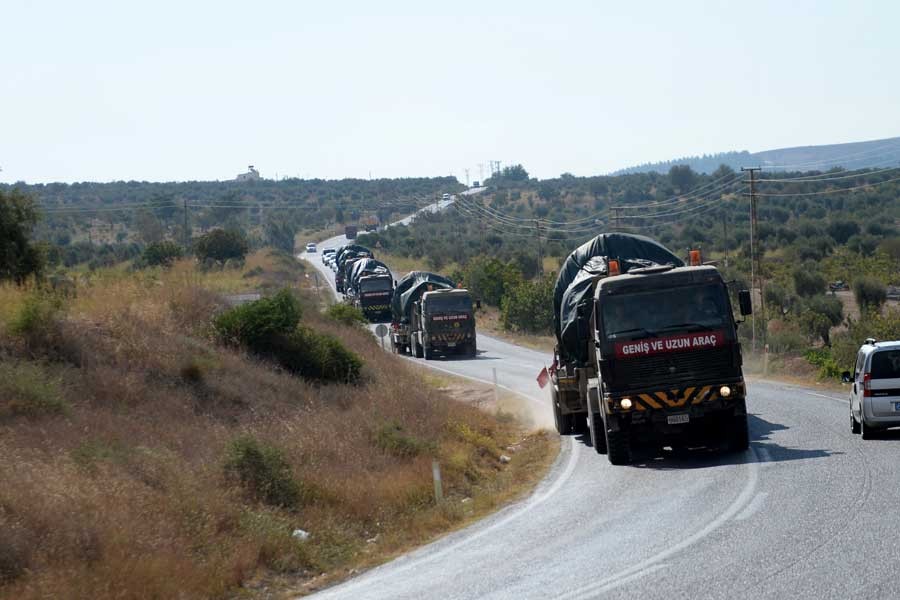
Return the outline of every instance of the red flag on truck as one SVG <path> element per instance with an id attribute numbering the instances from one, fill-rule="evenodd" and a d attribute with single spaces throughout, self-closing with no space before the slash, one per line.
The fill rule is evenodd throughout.
<path id="1" fill-rule="evenodd" d="M 549 381 L 550 377 L 549 372 L 545 366 L 541 371 L 537 377 L 537 382 L 540 388 L 542 389 L 546 386 Z"/>

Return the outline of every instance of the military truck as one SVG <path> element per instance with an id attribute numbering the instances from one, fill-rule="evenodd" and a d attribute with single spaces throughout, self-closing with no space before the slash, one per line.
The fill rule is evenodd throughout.
<path id="1" fill-rule="evenodd" d="M 353 263 L 347 282 L 347 296 L 350 302 L 361 310 L 368 319 L 373 320 L 384 318 L 390 314 L 390 306 L 394 283 L 392 274 L 386 264 L 371 258 L 362 258 Z"/>
<path id="2" fill-rule="evenodd" d="M 411 353 L 410 323 L 415 302 L 417 302 L 425 292 L 440 289 L 451 289 L 455 287 L 455 282 L 445 277 L 434 273 L 422 271 L 412 271 L 398 281 L 394 290 L 391 301 L 391 333 L 390 338 L 392 350 L 397 353 Z"/>
<path id="3" fill-rule="evenodd" d="M 348 270 L 356 260 L 363 258 L 375 258 L 371 250 L 363 246 L 354 244 L 351 244 L 340 247 L 335 254 L 335 262 L 337 266 L 335 274 L 335 285 L 338 292 L 345 293 L 345 280 L 349 274 Z"/>
<path id="4" fill-rule="evenodd" d="M 438 289 L 424 292 L 419 300 L 414 302 L 411 313 L 409 337 L 412 355 L 430 360 L 437 354 L 460 354 L 474 358 L 477 352 L 475 319 L 472 298 L 466 289 Z"/>
<path id="5" fill-rule="evenodd" d="M 573 251 L 562 265 L 554 290 L 555 332 L 557 340 L 551 372 L 551 400 L 557 429 L 562 435 L 588 431 L 595 450 L 617 465 L 631 463 L 633 443 L 642 442 L 658 446 L 688 447 L 724 442 L 734 450 L 745 450 L 749 445 L 745 385 L 742 373 L 742 355 L 728 287 L 715 266 L 701 264 L 699 251 L 691 251 L 690 266 L 657 242 L 642 236 L 612 233 L 602 234 Z M 752 313 L 749 291 L 737 292 L 741 316 Z"/>

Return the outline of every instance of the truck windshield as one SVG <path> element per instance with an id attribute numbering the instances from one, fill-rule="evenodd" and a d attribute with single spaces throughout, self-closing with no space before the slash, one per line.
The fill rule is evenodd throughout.
<path id="1" fill-rule="evenodd" d="M 461 294 L 443 294 L 435 297 L 429 297 L 426 302 L 425 307 L 425 312 L 429 314 L 457 312 L 463 312 L 467 313 L 472 311 L 472 302 L 470 296 Z"/>
<path id="2" fill-rule="evenodd" d="M 393 286 L 390 278 L 384 277 L 386 278 L 368 279 L 361 279 L 359 285 L 361 292 L 386 291 L 390 291 Z"/>
<path id="3" fill-rule="evenodd" d="M 632 339 L 663 336 L 682 332 L 729 329 L 731 317 L 724 287 L 715 283 L 674 289 L 656 290 L 644 292 L 605 296 L 600 300 L 604 333 L 608 340 Z"/>

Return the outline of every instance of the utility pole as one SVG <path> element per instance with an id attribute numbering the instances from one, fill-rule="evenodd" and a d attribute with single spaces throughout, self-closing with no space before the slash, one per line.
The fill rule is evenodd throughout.
<path id="1" fill-rule="evenodd" d="M 727 221 L 727 215 L 724 211 L 722 216 L 723 232 L 723 236 L 724 258 L 724 264 L 725 268 L 728 268 L 728 244 Z"/>
<path id="2" fill-rule="evenodd" d="M 470 187 L 470 183 L 469 172 L 470 172 L 469 168 L 465 168 L 464 171 L 465 171 L 466 181 L 466 187 L 468 188 Z"/>
<path id="3" fill-rule="evenodd" d="M 183 200 L 183 244 L 186 252 L 187 250 L 190 237 L 188 231 L 188 209 L 187 200 L 185 197 Z"/>
<path id="4" fill-rule="evenodd" d="M 751 221 L 750 240 L 751 262 L 751 290 L 756 289 L 758 286 L 760 290 L 760 299 L 763 299 L 761 285 L 757 286 L 757 278 L 760 274 L 760 269 L 757 245 L 758 228 L 757 213 L 756 178 L 756 173 L 760 171 L 761 167 L 751 167 L 747 168 L 741 167 L 741 172 L 749 172 L 749 180 L 745 183 L 749 183 L 750 193 L 744 195 L 749 195 L 751 206 Z M 751 316 L 752 340 L 752 349 L 755 353 L 757 349 L 757 334 L 755 311 Z M 765 322 L 763 319 L 763 325 L 765 328 Z"/>
<path id="5" fill-rule="evenodd" d="M 484 163 L 478 163 L 479 173 L 479 183 L 483 183 L 484 179 Z"/>
<path id="6" fill-rule="evenodd" d="M 538 243 L 538 247 L 539 273 L 542 278 L 544 274 L 543 263 L 543 247 L 541 234 L 540 221 L 535 218 L 534 222 L 536 230 Z"/>

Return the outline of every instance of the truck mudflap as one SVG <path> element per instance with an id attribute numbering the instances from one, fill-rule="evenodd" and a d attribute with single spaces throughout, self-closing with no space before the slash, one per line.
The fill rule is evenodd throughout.
<path id="1" fill-rule="evenodd" d="M 630 413 L 646 413 L 656 411 L 677 411 L 700 405 L 711 404 L 721 405 L 744 399 L 746 394 L 746 388 L 744 382 L 727 382 L 718 384 L 691 385 L 676 389 L 652 391 L 644 391 L 631 394 L 609 395 L 605 398 L 609 411 L 617 414 Z M 630 400 L 631 407 L 623 407 L 621 402 L 626 399 Z"/>

